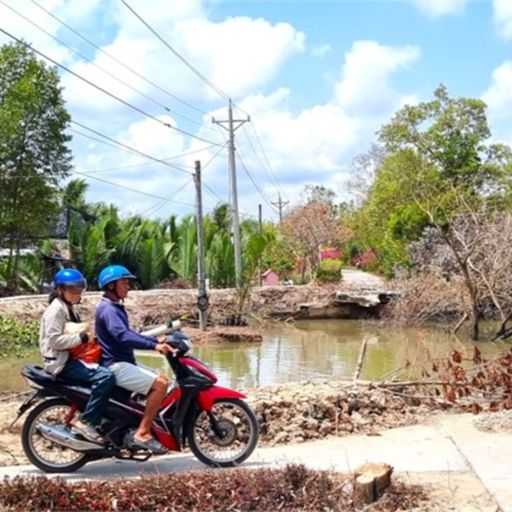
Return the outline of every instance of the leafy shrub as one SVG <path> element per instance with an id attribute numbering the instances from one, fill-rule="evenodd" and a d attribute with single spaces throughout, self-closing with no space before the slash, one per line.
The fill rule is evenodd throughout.
<path id="1" fill-rule="evenodd" d="M 22 356 L 31 349 L 38 346 L 39 332 L 39 322 L 33 321 L 23 322 L 17 321 L 11 318 L 0 316 L 0 357 L 13 356 Z"/>
<path id="2" fill-rule="evenodd" d="M 341 268 L 342 264 L 341 260 L 329 259 L 321 260 L 316 270 L 316 278 L 319 282 L 326 283 L 339 282 L 341 279 Z"/>
<path id="3" fill-rule="evenodd" d="M 90 511 L 132 510 L 141 511 L 199 511 L 203 512 L 227 510 L 259 512 L 277 510 L 284 512 L 322 510 L 353 511 L 350 476 L 307 469 L 301 465 L 289 465 L 282 469 L 241 469 L 226 471 L 215 470 L 143 477 L 139 479 L 123 480 L 67 482 L 63 479 L 46 477 L 4 479 L 0 484 L 0 509 L 10 510 L 39 511 L 47 510 Z M 391 487 L 389 497 L 393 502 L 390 508 L 378 509 L 382 511 L 406 510 L 399 505 L 406 502 L 412 507 L 417 505 L 425 496 L 417 491 L 401 486 L 397 494 Z"/>
<path id="4" fill-rule="evenodd" d="M 380 263 L 379 258 L 375 252 L 371 250 L 366 250 L 358 256 L 352 260 L 352 264 L 357 267 L 363 270 L 368 271 L 378 271 Z"/>

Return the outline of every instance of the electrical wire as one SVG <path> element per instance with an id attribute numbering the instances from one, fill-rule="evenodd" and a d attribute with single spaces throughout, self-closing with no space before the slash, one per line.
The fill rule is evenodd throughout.
<path id="1" fill-rule="evenodd" d="M 9 5 L 4 0 L 0 0 L 1 3 L 10 10 L 27 22 L 61 45 L 67 48 L 82 59 L 95 67 L 112 78 L 150 101 L 164 109 L 165 111 L 179 115 L 179 113 L 172 111 L 169 107 L 154 99 L 138 89 L 132 86 L 109 71 L 100 66 L 71 46 L 56 37 L 39 25 Z"/>
<path id="2" fill-rule="evenodd" d="M 13 35 L 4 29 L 0 27 L 0 31 L 20 44 L 62 69 L 68 72 L 77 78 L 100 91 L 119 102 L 145 116 L 172 130 L 212 145 L 218 145 L 218 143 L 214 142 L 192 134 L 179 128 L 175 127 L 138 107 L 124 100 L 123 99 L 75 72 L 51 58 L 42 52 L 36 49 L 27 43 Z"/>
<path id="3" fill-rule="evenodd" d="M 50 11 L 41 5 L 35 0 L 31 0 L 31 2 L 44 12 L 70 31 L 109 58 L 147 83 L 151 85 L 175 100 L 192 109 L 204 115 L 208 115 L 206 112 L 191 104 L 183 100 L 157 84 L 151 81 L 135 70 L 128 66 L 84 36 L 78 31 L 59 18 Z"/>
<path id="4" fill-rule="evenodd" d="M 73 173 L 78 175 L 87 177 L 115 187 L 146 196 L 187 206 L 193 207 L 196 205 L 192 204 L 174 200 L 170 200 L 164 197 L 158 195 L 143 191 L 130 187 L 95 176 L 81 171 L 73 170 Z"/>
<path id="5" fill-rule="evenodd" d="M 141 22 L 183 63 L 191 70 L 204 82 L 213 90 L 223 98 L 223 99 L 228 100 L 230 97 L 212 82 L 204 75 L 191 64 L 176 50 L 154 29 L 130 6 L 126 0 L 120 0 Z"/>
<path id="6" fill-rule="evenodd" d="M 220 153 L 224 148 L 225 147 L 222 147 L 209 159 L 207 163 L 201 166 L 202 171 L 208 167 L 211 163 Z M 179 190 L 174 193 L 171 197 L 173 197 L 186 186 L 190 183 L 191 183 L 192 179 L 188 179 L 186 183 L 181 186 Z M 161 201 L 155 205 L 157 210 L 162 207 L 165 202 L 166 201 Z M 202 184 L 206 189 L 206 187 L 210 190 L 211 190 L 202 180 Z M 141 216 L 143 212 L 141 212 Z"/>
<path id="7" fill-rule="evenodd" d="M 94 174 L 106 172 L 116 171 L 151 165 L 155 162 L 152 161 L 146 161 L 124 166 L 113 167 L 93 170 L 88 171 L 89 174 Z M 167 161 L 179 158 L 193 154 L 203 152 L 214 146 L 208 146 L 203 148 L 186 152 L 176 155 L 170 157 L 162 158 L 162 160 Z M 72 130 L 83 136 L 87 135 L 76 130 Z M 92 139 L 102 143 L 103 141 L 96 139 Z M 117 148 L 116 146 L 112 145 L 112 146 Z M 220 151 L 224 148 L 222 148 L 218 151 Z"/>
<path id="8" fill-rule="evenodd" d="M 269 205 L 270 208 L 276 211 L 276 209 L 269 198 L 256 181 L 256 180 L 251 173 L 248 168 L 244 161 L 238 147 L 237 149 L 238 156 L 243 168 L 253 184 L 256 189 L 265 202 Z"/>
<path id="9" fill-rule="evenodd" d="M 183 190 L 192 182 L 192 178 L 189 178 L 169 196 L 166 198 L 161 200 L 152 206 L 140 212 L 139 215 L 144 216 L 142 215 L 147 215 L 151 212 L 152 215 L 157 211 L 165 204 L 170 201 L 175 197 Z"/>
<path id="10" fill-rule="evenodd" d="M 180 167 L 165 160 L 149 155 L 130 146 L 116 140 L 96 130 L 86 126 L 76 121 L 73 120 L 70 122 L 113 143 L 119 146 L 124 148 L 129 151 L 137 154 L 149 159 L 184 173 L 191 174 L 191 172 L 187 171 Z M 87 135 L 78 132 L 79 134 L 84 135 L 97 141 L 97 142 L 104 143 L 109 146 L 116 147 L 111 144 L 106 143 L 102 140 L 98 139 L 94 139 Z"/>
<path id="11" fill-rule="evenodd" d="M 276 175 L 270 163 L 255 127 L 254 122 L 250 122 L 252 130 L 253 129 L 256 140 L 261 151 L 263 155 L 264 161 L 266 165 L 262 165 L 263 168 L 271 180 L 275 185 L 282 195 L 289 201 L 289 199 L 286 193 L 279 183 Z M 258 160 L 261 164 L 261 160 L 259 159 L 256 151 L 253 145 L 251 140 L 248 135 L 245 131 L 245 125 L 244 128 L 244 133 L 250 144 Z"/>

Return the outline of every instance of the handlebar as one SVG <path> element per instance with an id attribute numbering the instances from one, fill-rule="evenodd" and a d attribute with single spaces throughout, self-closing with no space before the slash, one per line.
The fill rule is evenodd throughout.
<path id="1" fill-rule="evenodd" d="M 165 342 L 174 349 L 179 351 L 183 355 L 190 351 L 192 348 L 192 343 L 190 339 L 184 334 L 180 331 L 177 331 L 167 338 Z"/>

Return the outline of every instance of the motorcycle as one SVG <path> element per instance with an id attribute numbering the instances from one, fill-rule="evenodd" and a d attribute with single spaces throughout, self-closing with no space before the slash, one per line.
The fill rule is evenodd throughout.
<path id="1" fill-rule="evenodd" d="M 252 454 L 258 441 L 259 427 L 255 414 L 244 400 L 247 396 L 237 391 L 216 385 L 217 376 L 201 362 L 189 354 L 193 343 L 178 329 L 166 341 L 175 351 L 165 357 L 176 377 L 161 405 L 152 427 L 152 434 L 170 451 L 180 451 L 188 445 L 195 456 L 206 465 L 214 467 L 232 467 L 241 464 Z M 71 424 L 77 411 L 83 411 L 90 394 L 90 389 L 55 378 L 38 366 L 28 365 L 22 369 L 22 374 L 35 391 L 20 407 L 14 424 L 25 412 L 30 411 L 23 424 L 21 435 L 23 449 L 30 462 L 43 471 L 50 473 L 76 471 L 90 461 L 114 457 L 118 459 L 144 461 L 153 455 L 148 449 L 133 446 L 130 440 L 143 415 L 145 404 L 144 397 L 119 387 L 115 387 L 104 413 L 100 429 L 106 441 L 103 446 L 89 441 L 72 431 Z"/>

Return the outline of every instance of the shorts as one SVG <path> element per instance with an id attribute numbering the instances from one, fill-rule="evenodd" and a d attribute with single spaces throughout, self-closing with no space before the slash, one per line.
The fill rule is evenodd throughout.
<path id="1" fill-rule="evenodd" d="M 116 380 L 116 385 L 118 386 L 143 395 L 147 395 L 152 387 L 155 380 L 159 375 L 148 369 L 126 362 L 117 362 L 109 366 L 109 368 L 115 376 Z"/>

